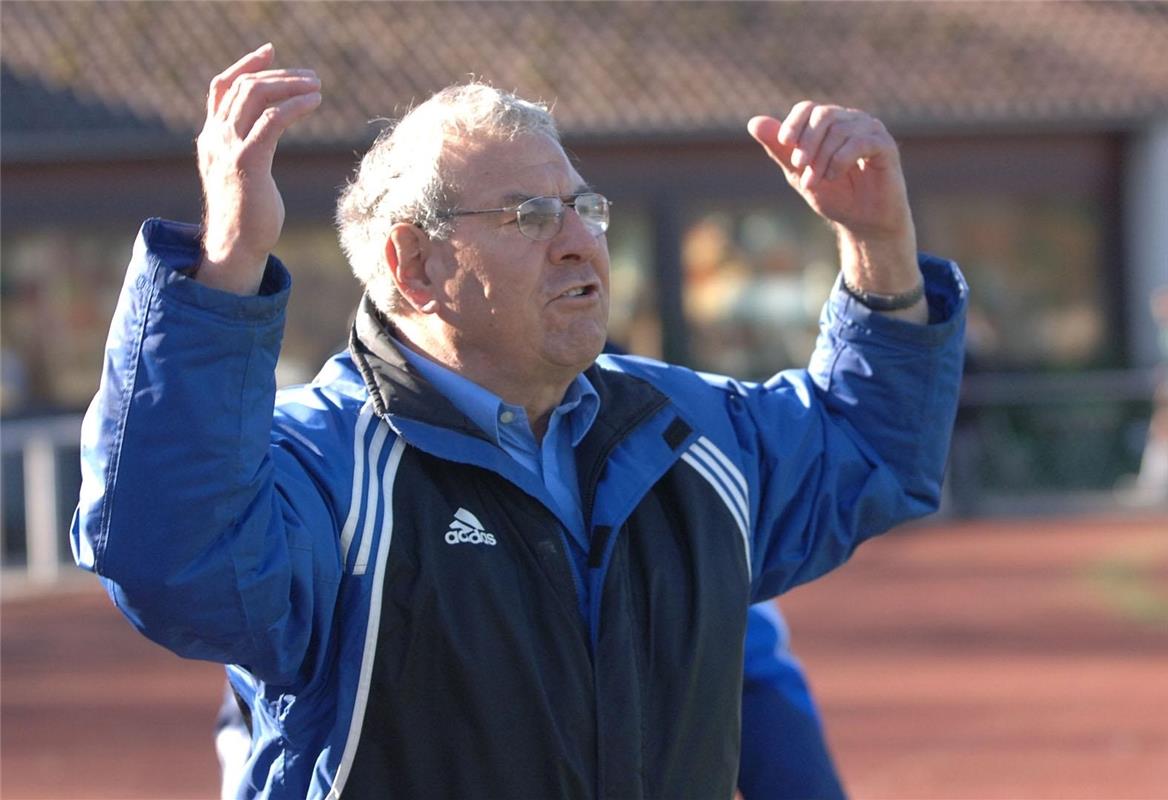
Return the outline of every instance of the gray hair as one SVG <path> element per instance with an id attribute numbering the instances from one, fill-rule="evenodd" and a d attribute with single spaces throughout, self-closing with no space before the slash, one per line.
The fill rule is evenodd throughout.
<path id="1" fill-rule="evenodd" d="M 354 175 L 339 196 L 336 221 L 340 243 L 353 271 L 379 309 L 390 315 L 397 309 L 398 297 L 385 261 L 384 250 L 391 226 L 402 221 L 416 224 L 434 239 L 443 240 L 450 234 L 450 220 L 441 217 L 441 212 L 456 206 L 458 188 L 446 170 L 443 157 L 447 141 L 468 139 L 506 141 L 528 134 L 542 134 L 560 142 L 555 123 L 548 108 L 479 82 L 442 89 L 379 135 L 361 161 Z"/>

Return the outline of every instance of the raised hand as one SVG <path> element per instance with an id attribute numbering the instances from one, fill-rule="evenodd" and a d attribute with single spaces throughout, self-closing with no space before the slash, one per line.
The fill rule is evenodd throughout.
<path id="1" fill-rule="evenodd" d="M 770 116 L 756 116 L 747 123 L 749 132 L 781 168 L 787 180 L 815 212 L 835 226 L 840 244 L 842 266 L 851 285 L 874 293 L 897 294 L 912 290 L 921 280 L 916 263 L 915 233 L 897 145 L 880 121 L 863 111 L 804 101 L 796 104 L 782 122 Z"/>
<path id="2" fill-rule="evenodd" d="M 198 163 L 204 198 L 204 257 L 196 274 L 197 280 L 213 287 L 241 294 L 257 293 L 268 256 L 277 243 L 284 221 L 284 204 L 271 172 L 278 139 L 291 125 L 314 111 L 321 103 L 320 80 L 311 69 L 271 69 L 275 48 L 267 44 L 248 54 L 212 80 L 207 99 L 207 118 L 197 141 Z"/>

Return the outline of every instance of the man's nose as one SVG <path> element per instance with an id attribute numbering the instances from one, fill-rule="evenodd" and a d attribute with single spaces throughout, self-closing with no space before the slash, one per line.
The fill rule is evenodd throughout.
<path id="1" fill-rule="evenodd" d="M 593 233 L 586 225 L 574 207 L 565 207 L 561 229 L 551 241 L 549 248 L 549 258 L 554 263 L 567 263 L 592 261 L 600 244 L 600 235 Z"/>

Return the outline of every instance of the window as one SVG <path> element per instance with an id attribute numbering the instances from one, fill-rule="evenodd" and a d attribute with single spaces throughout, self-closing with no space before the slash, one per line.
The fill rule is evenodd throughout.
<path id="1" fill-rule="evenodd" d="M 293 281 L 280 360 L 277 366 L 277 383 L 281 386 L 303 383 L 312 379 L 326 359 L 347 347 L 351 320 L 361 297 L 362 287 L 353 275 L 339 246 L 334 228 L 329 225 L 289 225 L 282 234 L 275 253 L 291 272 Z"/>
<path id="2" fill-rule="evenodd" d="M 1105 212 L 1097 198 L 978 192 L 925 197 L 916 214 L 922 245 L 959 262 L 972 287 L 967 343 L 971 367 L 977 370 L 1047 370 L 1098 366 L 1114 359 L 1118 346 L 1108 321 L 1108 289 L 1103 283 Z"/>
<path id="3" fill-rule="evenodd" d="M 6 415 L 84 409 L 97 389 L 103 362 L 104 345 L 133 245 L 133 230 L 116 232 L 47 229 L 5 236 L 0 284 L 0 318 L 3 346 L 3 387 L 1 411 Z M 281 386 L 311 379 L 325 358 L 347 345 L 348 321 L 360 295 L 360 287 L 350 273 L 330 225 L 286 228 L 277 251 L 292 272 L 294 283 L 278 374 Z"/>
<path id="4" fill-rule="evenodd" d="M 611 262 L 610 279 L 610 314 L 608 330 L 610 342 L 633 354 L 659 358 L 662 354 L 662 327 L 657 301 L 658 295 L 653 267 L 651 216 L 642 209 L 621 206 L 614 207 L 612 224 L 607 235 Z"/>
<path id="5" fill-rule="evenodd" d="M 819 312 L 839 269 L 833 232 L 816 217 L 791 203 L 761 201 L 747 204 L 710 204 L 690 209 L 683 227 L 681 249 L 684 311 L 689 337 L 689 350 L 694 367 L 742 378 L 763 379 L 783 368 L 805 364 L 814 347 Z"/>
<path id="6" fill-rule="evenodd" d="M 132 245 L 132 231 L 120 236 L 73 229 L 45 229 L 4 238 L 0 277 L 0 314 L 3 344 L 3 414 L 56 409 L 82 409 L 97 389 L 103 360 L 104 344 Z"/>

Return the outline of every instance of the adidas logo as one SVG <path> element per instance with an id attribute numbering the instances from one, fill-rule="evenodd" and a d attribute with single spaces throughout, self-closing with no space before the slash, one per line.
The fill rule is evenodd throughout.
<path id="1" fill-rule="evenodd" d="M 485 531 L 482 525 L 475 515 L 461 507 L 454 513 L 454 517 L 445 535 L 445 541 L 449 544 L 453 545 L 461 543 L 496 545 L 496 539 L 494 535 Z"/>

